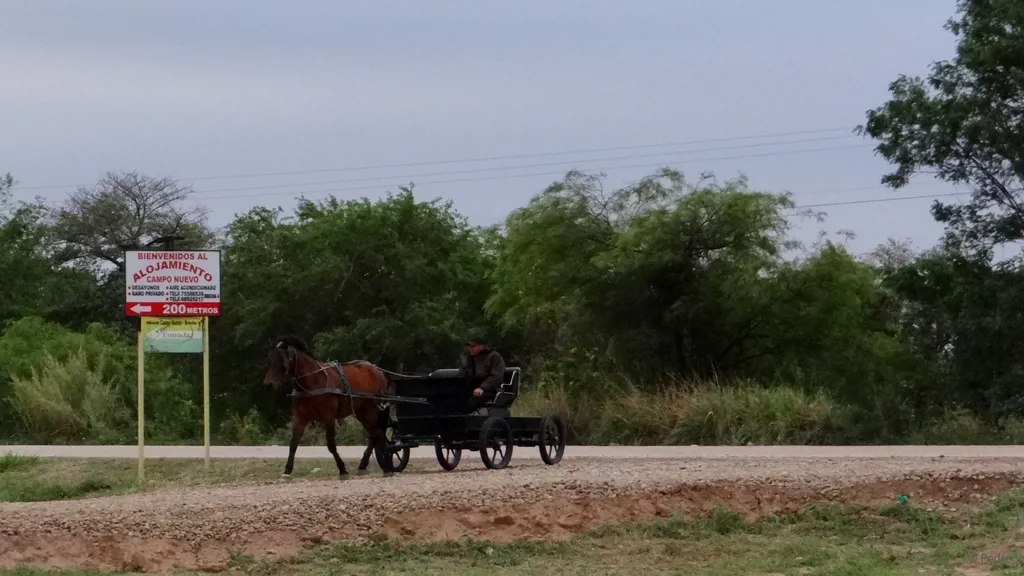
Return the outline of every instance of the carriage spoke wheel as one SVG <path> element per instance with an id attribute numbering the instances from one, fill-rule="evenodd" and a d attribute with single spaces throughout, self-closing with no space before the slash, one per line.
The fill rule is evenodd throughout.
<path id="1" fill-rule="evenodd" d="M 541 457 L 545 464 L 550 465 L 558 463 L 563 457 L 566 441 L 566 431 L 567 427 L 563 418 L 556 414 L 548 414 L 542 418 L 539 435 L 538 444 Z"/>
<path id="2" fill-rule="evenodd" d="M 503 417 L 492 416 L 485 421 L 481 429 L 479 449 L 482 461 L 488 469 L 504 469 L 508 464 L 512 455 L 514 439 L 511 427 Z"/>
<path id="3" fill-rule="evenodd" d="M 405 447 L 400 450 L 394 450 L 393 445 L 397 443 L 394 438 L 394 429 L 389 427 L 385 430 L 386 444 L 389 450 L 387 455 L 391 460 L 392 467 L 395 473 L 404 471 L 408 464 L 411 454 L 411 448 Z M 381 457 L 377 455 L 378 464 L 383 471 L 384 465 Z M 376 454 L 376 450 L 373 452 Z"/>
<path id="4" fill-rule="evenodd" d="M 435 444 L 435 451 L 437 459 L 442 468 L 447 471 L 454 470 L 458 465 L 461 459 L 462 450 L 457 448 L 452 448 L 445 446 L 439 439 Z"/>

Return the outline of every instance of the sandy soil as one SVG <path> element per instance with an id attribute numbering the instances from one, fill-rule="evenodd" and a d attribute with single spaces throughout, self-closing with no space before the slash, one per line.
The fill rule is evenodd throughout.
<path id="1" fill-rule="evenodd" d="M 516 462 L 508 469 L 494 472 L 481 468 L 383 477 L 373 475 L 334 481 L 275 480 L 270 482 L 183 489 L 168 489 L 142 494 L 59 502 L 0 504 L 0 566 L 29 565 L 156 571 L 177 568 L 223 571 L 229 548 L 268 558 L 285 557 L 310 544 L 341 540 L 358 541 L 373 537 L 430 540 L 454 539 L 466 534 L 490 540 L 565 538 L 602 524 L 647 520 L 677 511 L 691 514 L 709 511 L 720 503 L 750 518 L 824 501 L 874 505 L 891 502 L 904 493 L 917 504 L 950 509 L 981 504 L 990 495 L 1024 483 L 1024 460 L 1013 458 L 734 458 L 702 459 L 612 459 L 578 458 L 550 467 L 534 462 Z"/>

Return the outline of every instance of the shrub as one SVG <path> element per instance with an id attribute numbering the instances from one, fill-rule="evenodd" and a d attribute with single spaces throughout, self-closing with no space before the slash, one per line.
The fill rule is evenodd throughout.
<path id="1" fill-rule="evenodd" d="M 707 385 L 691 387 L 683 392 L 682 402 L 677 402 L 677 419 L 674 427 L 666 439 L 667 444 L 721 444 L 730 445 L 753 444 L 765 445 L 788 444 L 826 444 L 843 422 L 842 409 L 823 393 L 809 394 L 788 386 L 763 387 L 747 383 L 736 386 Z"/>
<path id="2" fill-rule="evenodd" d="M 744 382 L 729 386 L 718 384 L 691 384 L 669 381 L 657 390 L 647 391 L 634 387 L 623 389 L 621 393 L 595 399 L 584 396 L 573 396 L 564 391 L 550 388 L 543 391 L 525 390 L 515 412 L 519 415 L 540 415 L 554 410 L 568 414 L 570 426 L 569 441 L 575 443 L 608 444 L 663 445 L 825 444 L 841 437 L 853 423 L 848 412 L 822 393 L 812 394 L 787 386 L 763 387 Z"/>
<path id="3" fill-rule="evenodd" d="M 996 433 L 986 425 L 978 417 L 967 409 L 947 409 L 939 416 L 927 422 L 911 434 L 909 440 L 909 444 L 936 445 L 969 444 L 988 444 Z"/>
<path id="4" fill-rule="evenodd" d="M 116 370 L 109 370 L 107 358 L 102 354 L 91 364 L 84 349 L 79 349 L 62 361 L 45 352 L 39 367 L 31 366 L 28 379 L 12 375 L 10 401 L 26 432 L 37 437 L 70 442 L 83 441 L 90 438 L 118 442 L 125 440 L 124 435 L 131 422 L 131 413 L 119 396 L 117 389 L 125 385 Z"/>
<path id="5" fill-rule="evenodd" d="M 111 442 L 134 438 L 137 399 L 135 346 L 101 325 L 91 325 L 83 332 L 75 332 L 35 317 L 29 317 L 10 323 L 0 337 L 0 379 L 7 389 L 0 400 L 21 426 L 13 431 L 6 427 L 4 433 L 11 436 L 25 436 L 35 441 Z M 198 387 L 186 385 L 171 367 L 174 360 L 154 354 L 147 355 L 145 367 L 146 434 L 153 441 L 178 441 L 197 438 L 201 429 Z"/>

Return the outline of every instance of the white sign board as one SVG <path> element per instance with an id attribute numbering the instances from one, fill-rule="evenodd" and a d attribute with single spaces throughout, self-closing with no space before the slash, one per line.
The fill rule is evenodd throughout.
<path id="1" fill-rule="evenodd" d="M 126 283 L 126 314 L 132 316 L 220 316 L 221 306 L 220 251 L 155 251 L 127 251 L 125 257 Z"/>

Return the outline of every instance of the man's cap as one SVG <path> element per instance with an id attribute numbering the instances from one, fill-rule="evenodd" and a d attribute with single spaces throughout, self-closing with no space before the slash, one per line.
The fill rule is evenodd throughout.
<path id="1" fill-rule="evenodd" d="M 486 340 L 485 336 L 482 330 L 478 329 L 473 329 L 468 332 L 465 341 L 466 345 L 484 344 Z"/>

